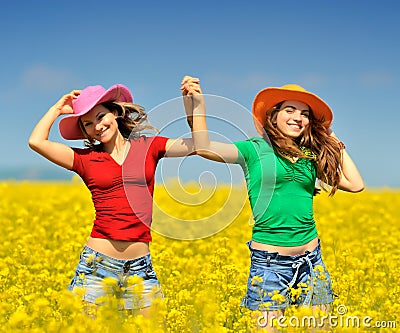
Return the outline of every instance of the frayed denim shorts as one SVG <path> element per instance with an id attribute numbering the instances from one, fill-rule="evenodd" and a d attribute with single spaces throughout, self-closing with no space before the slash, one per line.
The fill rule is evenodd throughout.
<path id="1" fill-rule="evenodd" d="M 68 288 L 76 294 L 81 295 L 84 301 L 101 305 L 112 299 L 118 299 L 118 309 L 124 309 L 137 310 L 151 305 L 153 300 L 157 298 L 163 299 L 163 294 L 155 272 L 152 265 L 150 254 L 142 257 L 129 260 L 121 260 L 110 257 L 85 246 L 80 255 L 80 260 L 77 266 L 75 275 L 72 280 Z"/>
<path id="2" fill-rule="evenodd" d="M 251 266 L 247 286 L 247 292 L 240 305 L 251 310 L 271 311 L 284 309 L 291 305 L 302 305 L 306 306 L 317 305 L 325 305 L 333 302 L 334 296 L 331 285 L 331 279 L 323 261 L 321 255 L 320 244 L 311 252 L 306 252 L 305 254 L 293 256 L 285 256 L 266 251 L 251 248 L 251 240 L 247 244 L 250 250 Z"/>

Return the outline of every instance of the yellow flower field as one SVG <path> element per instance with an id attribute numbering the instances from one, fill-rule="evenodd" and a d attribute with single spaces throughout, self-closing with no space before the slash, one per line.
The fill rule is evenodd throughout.
<path id="1" fill-rule="evenodd" d="M 149 318 L 116 311 L 112 305 L 101 308 L 94 319 L 84 313 L 80 300 L 66 290 L 75 270 L 81 249 L 90 232 L 94 214 L 88 190 L 79 182 L 52 183 L 10 182 L 0 183 L 1 249 L 0 272 L 0 332 L 246 332 L 254 332 L 259 329 L 247 311 L 238 308 L 245 291 L 249 264 L 248 250 L 245 243 L 251 236 L 250 211 L 243 186 L 232 187 L 220 185 L 214 192 L 203 189 L 200 193 L 194 184 L 187 184 L 186 195 L 191 204 L 175 199 L 183 194 L 173 195 L 162 186 L 155 189 L 156 207 L 154 213 L 155 230 L 151 247 L 153 262 L 165 295 L 165 301 L 154 305 Z M 385 189 L 371 190 L 357 194 L 337 193 L 333 198 L 324 193 L 315 198 L 315 215 L 321 240 L 324 259 L 333 280 L 334 291 L 338 296 L 331 311 L 331 327 L 340 332 L 393 332 L 400 330 L 400 252 L 399 248 L 400 230 L 400 191 Z M 292 309 L 287 313 L 294 316 L 282 323 L 282 331 L 310 331 L 301 318 L 307 317 L 311 326 L 310 312 L 305 309 Z M 163 235 L 176 235 L 175 239 Z"/>

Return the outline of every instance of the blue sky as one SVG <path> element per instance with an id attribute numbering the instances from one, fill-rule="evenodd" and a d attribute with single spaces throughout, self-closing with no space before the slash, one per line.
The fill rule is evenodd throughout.
<path id="1" fill-rule="evenodd" d="M 28 148 L 27 140 L 34 125 L 52 104 L 64 93 L 90 85 L 99 84 L 108 87 L 116 83 L 125 84 L 131 89 L 136 102 L 146 107 L 151 121 L 159 127 L 160 113 L 170 105 L 174 109 L 165 114 L 180 118 L 183 111 L 176 103 L 167 101 L 179 97 L 179 82 L 186 73 L 200 77 L 204 92 L 231 100 L 227 105 L 242 105 L 243 114 L 238 109 L 227 117 L 236 124 L 251 124 L 250 110 L 252 101 L 257 92 L 265 87 L 296 83 L 317 94 L 329 103 L 334 113 L 333 129 L 346 145 L 369 187 L 400 187 L 400 178 L 397 171 L 400 160 L 398 145 L 400 141 L 398 99 L 400 83 L 400 22 L 398 15 L 400 8 L 398 1 L 204 1 L 200 2 L 148 1 L 26 1 L 17 1 L 3 3 L 0 13 L 1 40 L 0 85 L 1 115 L 1 142 L 3 157 L 0 162 L 0 175 L 27 178 L 41 177 L 45 174 L 59 173 L 68 178 L 72 175 L 49 163 Z M 197 179 L 199 175 L 210 170 L 218 177 L 220 165 L 192 157 L 179 174 L 183 180 Z M 227 127 L 214 126 L 216 131 L 227 131 L 223 135 L 232 140 L 243 138 Z M 57 123 L 50 138 L 79 147 L 79 142 L 65 142 L 59 137 Z M 172 126 L 166 134 L 173 136 L 187 130 L 183 126 L 174 133 Z M 209 111 L 217 117 L 227 111 L 213 109 Z M 164 167 L 173 169 L 176 162 L 167 162 Z M 246 127 L 245 131 L 250 136 L 252 130 Z M 193 173 L 193 163 L 198 167 Z"/>

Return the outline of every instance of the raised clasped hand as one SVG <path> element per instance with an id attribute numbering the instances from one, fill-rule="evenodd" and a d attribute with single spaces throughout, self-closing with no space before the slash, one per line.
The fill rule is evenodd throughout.
<path id="1" fill-rule="evenodd" d="M 182 91 L 182 95 L 185 96 L 189 96 L 202 94 L 202 92 L 200 86 L 200 79 L 189 76 L 185 76 L 182 80 L 180 90 Z"/>
<path id="2" fill-rule="evenodd" d="M 53 108 L 60 114 L 58 115 L 68 114 L 72 114 L 73 112 L 73 100 L 74 100 L 79 96 L 81 91 L 79 90 L 73 90 L 69 93 L 64 95 L 56 102 L 52 108 Z"/>

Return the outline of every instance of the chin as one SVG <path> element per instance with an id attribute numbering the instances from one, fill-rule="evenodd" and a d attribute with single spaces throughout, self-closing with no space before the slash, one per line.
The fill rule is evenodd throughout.
<path id="1" fill-rule="evenodd" d="M 286 135 L 291 138 L 293 139 L 297 139 L 297 138 L 301 137 L 302 133 L 287 133 Z"/>

